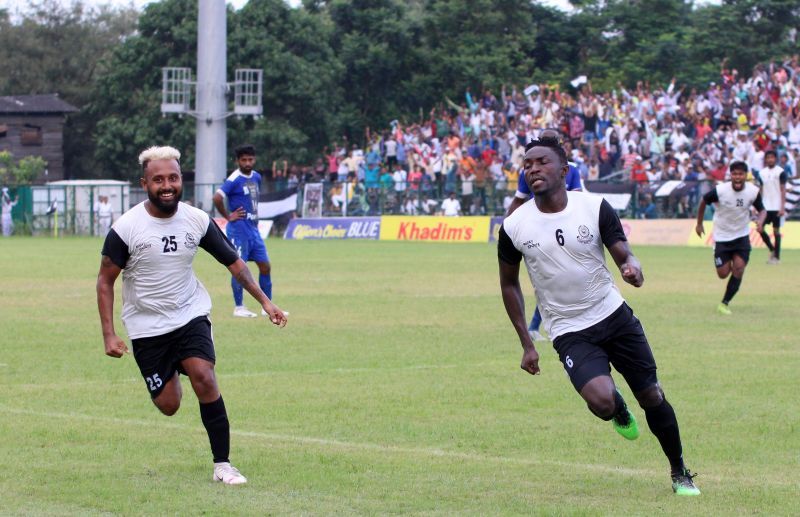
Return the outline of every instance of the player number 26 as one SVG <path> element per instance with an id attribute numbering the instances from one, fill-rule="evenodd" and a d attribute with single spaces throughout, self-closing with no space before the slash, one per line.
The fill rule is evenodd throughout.
<path id="1" fill-rule="evenodd" d="M 145 379 L 148 384 L 150 391 L 154 391 L 162 386 L 163 382 L 157 373 L 150 377 L 146 377 Z"/>

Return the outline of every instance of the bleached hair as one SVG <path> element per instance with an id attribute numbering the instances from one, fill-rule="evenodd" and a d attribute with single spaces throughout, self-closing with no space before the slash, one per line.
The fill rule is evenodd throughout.
<path id="1" fill-rule="evenodd" d="M 167 160 L 174 159 L 179 162 L 181 154 L 177 149 L 169 146 L 153 146 L 140 153 L 138 160 L 143 169 L 146 168 L 148 162 L 152 160 Z"/>

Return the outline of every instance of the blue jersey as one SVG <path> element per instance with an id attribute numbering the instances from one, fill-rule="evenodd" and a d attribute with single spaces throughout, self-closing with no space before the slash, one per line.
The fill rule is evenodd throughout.
<path id="1" fill-rule="evenodd" d="M 569 168 L 565 180 L 566 186 L 568 191 L 580 190 L 582 189 L 580 171 L 575 163 L 571 162 L 567 162 Z M 517 197 L 523 198 L 531 196 L 531 191 L 525 179 L 524 172 L 519 175 L 517 191 Z"/>
<path id="2" fill-rule="evenodd" d="M 242 207 L 246 213 L 246 217 L 228 224 L 236 225 L 245 225 L 257 227 L 258 221 L 258 206 L 259 194 L 261 183 L 261 177 L 259 173 L 253 170 L 249 176 L 244 176 L 238 168 L 228 177 L 219 189 L 227 198 L 228 211 L 232 212 Z"/>

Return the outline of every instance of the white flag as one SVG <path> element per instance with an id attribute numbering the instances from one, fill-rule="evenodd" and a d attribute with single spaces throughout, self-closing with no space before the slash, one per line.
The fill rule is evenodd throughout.
<path id="1" fill-rule="evenodd" d="M 535 84 L 532 84 L 528 86 L 523 90 L 524 95 L 528 96 L 534 93 L 539 91 L 539 86 Z"/>
<path id="2" fill-rule="evenodd" d="M 577 89 L 580 85 L 587 83 L 588 79 L 586 75 L 581 75 L 572 80 L 570 83 L 572 87 Z"/>

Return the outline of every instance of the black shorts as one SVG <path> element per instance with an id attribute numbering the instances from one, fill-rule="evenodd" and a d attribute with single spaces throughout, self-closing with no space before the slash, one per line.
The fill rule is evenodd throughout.
<path id="1" fill-rule="evenodd" d="M 185 374 L 180 362 L 186 358 L 197 357 L 215 363 L 215 353 L 210 322 L 207 316 L 201 316 L 193 319 L 181 328 L 162 335 L 136 339 L 131 342 L 134 356 L 152 398 L 156 398 L 176 372 Z"/>
<path id="2" fill-rule="evenodd" d="M 623 303 L 616 311 L 602 321 L 586 329 L 561 335 L 555 339 L 553 345 L 575 389 L 579 392 L 590 379 L 611 374 L 609 363 L 624 377 L 631 390 L 636 393 L 657 383 L 656 363 L 641 324 L 627 304 Z"/>
<path id="3" fill-rule="evenodd" d="M 772 224 L 774 228 L 778 228 L 782 226 L 783 220 L 782 222 L 782 217 L 779 216 L 779 211 L 766 211 L 766 218 L 764 222 L 764 227 L 770 224 Z"/>
<path id="4" fill-rule="evenodd" d="M 743 259 L 745 263 L 749 262 L 751 247 L 749 236 L 744 236 L 731 241 L 719 242 L 715 242 L 714 257 L 715 267 L 719 268 L 732 260 L 734 255 L 738 255 Z"/>

